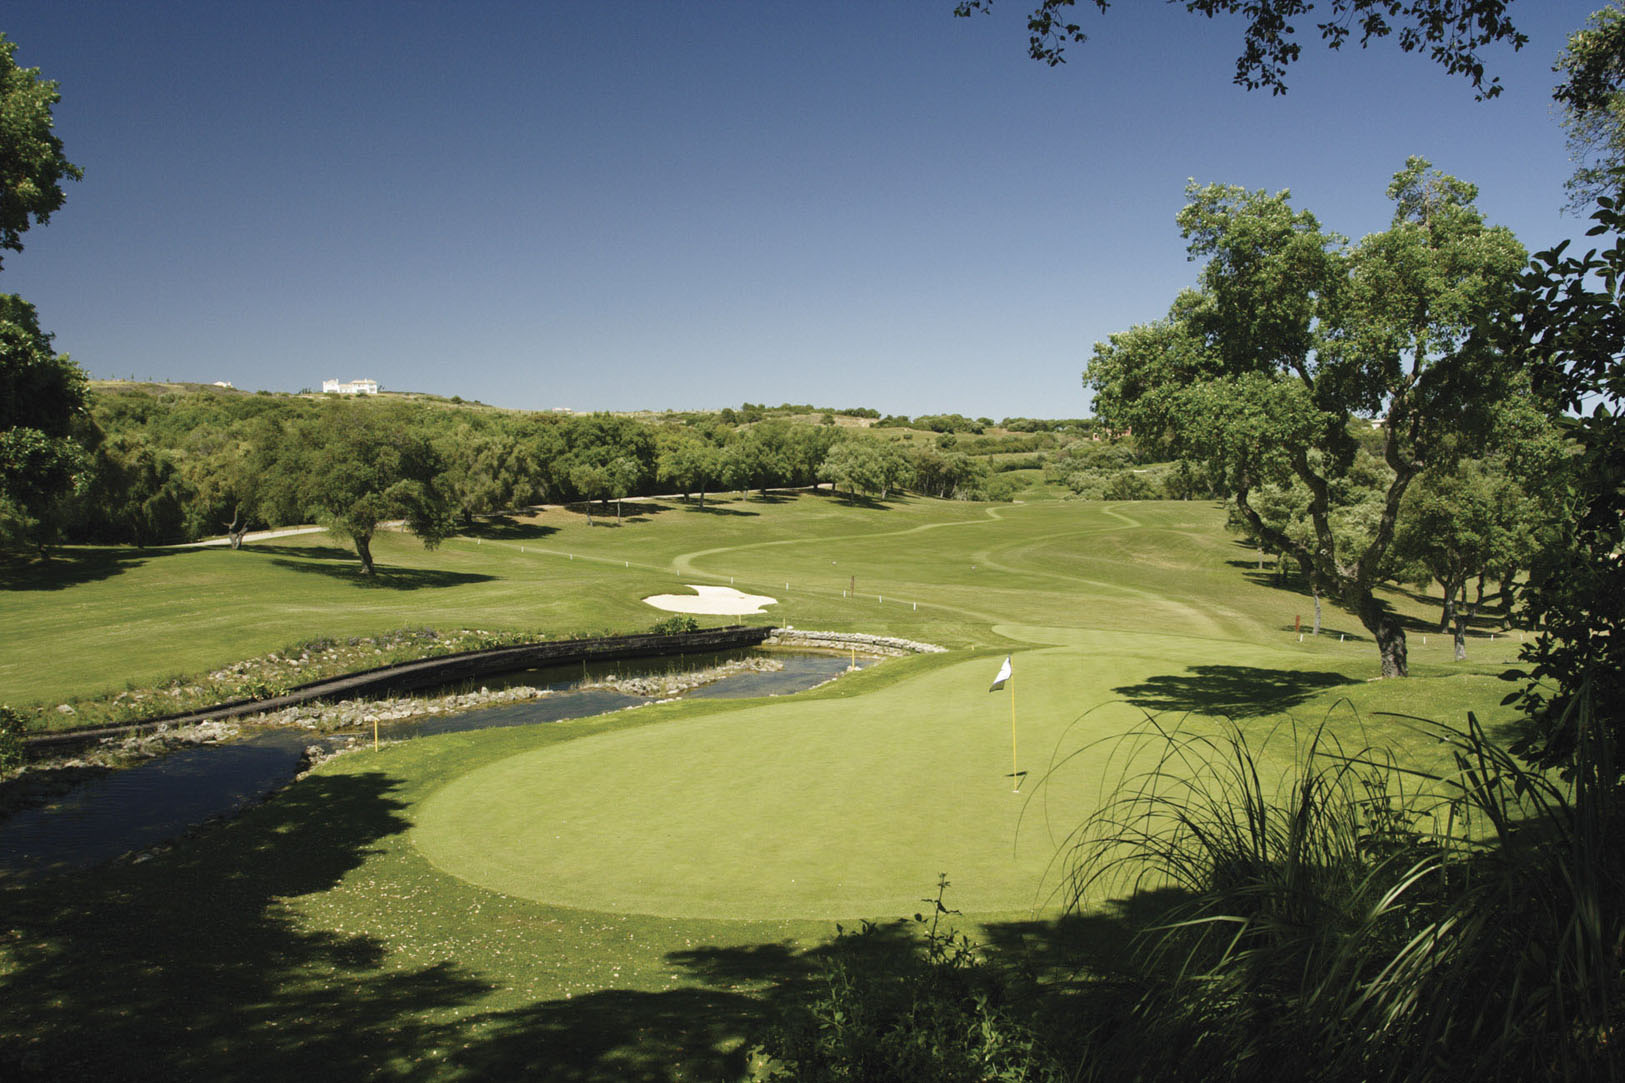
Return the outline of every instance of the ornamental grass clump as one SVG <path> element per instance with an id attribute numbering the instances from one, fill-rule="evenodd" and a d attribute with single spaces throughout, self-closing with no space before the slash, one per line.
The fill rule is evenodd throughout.
<path id="1" fill-rule="evenodd" d="M 1126 777 L 1115 796 L 1073 841 L 1066 890 L 1075 907 L 1106 896 L 1172 899 L 1138 930 L 1128 1006 L 1096 1020 L 1099 1039 L 1089 1067 L 1100 1078 L 1315 1079 L 1625 1079 L 1625 1019 L 1621 1012 L 1625 882 L 1619 839 L 1621 802 L 1606 741 L 1594 740 L 1567 780 L 1529 770 L 1493 742 L 1471 714 L 1464 729 L 1405 719 L 1436 736 L 1446 753 L 1441 770 L 1409 768 L 1372 749 L 1346 753 L 1322 729 L 1271 733 L 1256 745 L 1240 727 L 1167 726 L 1151 718 L 1133 740 L 1162 746 L 1152 765 Z M 1276 760 L 1266 745 L 1288 737 L 1293 756 Z"/>

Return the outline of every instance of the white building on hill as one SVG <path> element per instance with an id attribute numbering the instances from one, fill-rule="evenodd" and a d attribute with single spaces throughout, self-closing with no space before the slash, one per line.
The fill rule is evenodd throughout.
<path id="1" fill-rule="evenodd" d="M 347 395 L 377 395 L 379 391 L 379 386 L 376 380 L 365 379 L 342 382 L 335 379 L 323 381 L 322 390 L 325 394 L 330 392 Z"/>

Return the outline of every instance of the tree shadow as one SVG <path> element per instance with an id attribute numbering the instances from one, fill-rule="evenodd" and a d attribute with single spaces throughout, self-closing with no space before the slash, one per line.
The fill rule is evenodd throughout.
<path id="1" fill-rule="evenodd" d="M 901 502 L 897 497 L 886 500 L 867 494 L 852 494 L 843 492 L 839 494 L 840 502 L 847 506 L 862 508 L 870 510 L 890 510 L 895 504 Z"/>
<path id="2" fill-rule="evenodd" d="M 9 1080 L 387 1078 L 536 1078 L 579 1083 L 739 1078 L 748 1071 L 753 1044 L 823 989 L 827 964 L 839 960 L 874 975 L 919 974 L 923 952 L 920 924 L 898 920 L 803 947 L 787 941 L 701 945 L 664 955 L 678 983 L 668 990 L 604 988 L 502 1010 L 479 1010 L 495 987 L 453 961 L 414 962 L 370 935 L 309 927 L 290 900 L 340 890 L 381 840 L 409 829 L 409 807 L 394 796 L 396 781 L 381 772 L 312 776 L 194 844 L 184 844 L 149 861 L 0 886 L 0 945 L 10 965 L 0 971 L 0 1075 Z M 982 944 L 985 958 L 1021 984 L 1023 1011 L 1064 1019 L 1089 997 L 1105 997 L 1100 977 L 1128 966 L 1129 919 L 1161 914 L 1165 899 L 1149 892 L 1097 914 L 986 924 L 947 918 Z"/>
<path id="3" fill-rule="evenodd" d="M 1334 687 L 1359 682 L 1338 672 L 1270 669 L 1249 666 L 1203 665 L 1188 668 L 1183 675 L 1155 676 L 1140 684 L 1116 687 L 1113 691 L 1138 707 L 1154 713 L 1170 712 L 1224 715 L 1234 719 L 1262 716 L 1282 712 Z"/>
<path id="4" fill-rule="evenodd" d="M 363 1078 L 413 1074 L 400 1068 L 448 1039 L 451 1027 L 430 1019 L 486 994 L 487 986 L 446 961 L 417 965 L 386 961 L 384 945 L 370 936 L 304 929 L 286 900 L 331 889 L 364 861 L 372 843 L 408 828 L 390 778 L 377 773 L 311 777 L 218 831 L 217 845 L 182 846 L 160 858 L 0 887 L 8 965 L 0 974 L 0 1073 L 9 1079 L 234 1079 Z"/>
<path id="5" fill-rule="evenodd" d="M 708 502 L 705 506 L 689 505 L 683 509 L 686 513 L 721 516 L 747 516 L 751 517 L 760 516 L 760 512 L 719 505 Z"/>
<path id="6" fill-rule="evenodd" d="M 0 782 L 0 824 L 20 810 L 44 806 L 66 794 L 78 786 L 110 774 L 114 768 L 91 765 L 63 765 L 35 766 Z"/>
<path id="7" fill-rule="evenodd" d="M 486 517 L 462 528 L 459 533 L 465 537 L 487 540 L 514 541 L 518 542 L 538 540 L 559 532 L 557 527 L 534 523 L 524 523 L 510 516 L 499 515 Z"/>
<path id="8" fill-rule="evenodd" d="M 0 591 L 61 590 L 87 583 L 109 579 L 160 555 L 156 552 L 109 547 L 56 550 L 49 561 L 18 557 L 0 558 Z"/>
<path id="9" fill-rule="evenodd" d="M 641 522 L 668 511 L 673 510 L 670 504 L 652 501 L 645 499 L 640 500 L 628 499 L 622 501 L 622 516 L 629 519 L 636 516 Z"/>
<path id="10" fill-rule="evenodd" d="M 543 1079 L 565 1083 L 600 1083 L 743 1078 L 749 1058 L 748 1041 L 758 1033 L 763 1002 L 751 993 L 686 986 L 666 991 L 606 989 L 540 1003 L 517 1011 L 491 1014 L 472 1021 L 483 1037 L 454 1055 L 455 1066 L 470 1079 Z"/>
<path id="11" fill-rule="evenodd" d="M 309 560 L 332 560 L 354 562 L 359 561 L 356 552 L 352 549 L 340 546 L 328 545 L 296 546 L 248 543 L 242 551 Z"/>
<path id="12" fill-rule="evenodd" d="M 430 588 L 443 588 L 496 580 L 496 576 L 480 573 L 455 572 L 438 569 L 404 568 L 376 565 L 373 576 L 361 575 L 359 562 L 333 563 L 326 562 L 314 563 L 274 558 L 271 563 L 291 571 L 322 575 L 361 588 L 369 589 L 414 590 Z"/>

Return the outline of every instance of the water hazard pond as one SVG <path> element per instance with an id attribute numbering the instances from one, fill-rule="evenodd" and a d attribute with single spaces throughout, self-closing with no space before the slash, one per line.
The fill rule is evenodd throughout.
<path id="1" fill-rule="evenodd" d="M 46 807 L 21 810 L 0 825 L 0 879 L 36 872 L 86 868 L 172 839 L 213 818 L 227 816 L 266 797 L 295 777 L 311 744 L 330 744 L 335 737 L 314 735 L 310 730 L 282 728 L 231 742 L 195 746 L 89 780 Z M 550 689 L 546 697 L 455 713 L 424 716 L 381 724 L 381 736 L 393 740 L 478 729 L 536 724 L 590 716 L 651 702 L 652 698 L 609 689 L 581 686 L 606 676 L 629 677 L 670 673 L 670 658 L 640 663 L 626 662 L 583 670 L 580 666 L 528 671 L 501 678 L 502 682 Z M 790 694 L 812 688 L 841 674 L 853 663 L 847 654 L 773 651 L 771 655 L 783 668 L 737 673 L 684 692 L 680 698 L 743 698 Z M 697 670 L 761 651 L 690 658 L 685 664 Z M 859 655 L 855 663 L 862 668 L 875 660 Z"/>

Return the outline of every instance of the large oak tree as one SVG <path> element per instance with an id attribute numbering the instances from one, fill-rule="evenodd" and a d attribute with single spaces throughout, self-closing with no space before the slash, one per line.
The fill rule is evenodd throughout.
<path id="1" fill-rule="evenodd" d="M 1389 229 L 1350 245 L 1280 194 L 1216 185 L 1193 187 L 1178 221 L 1193 258 L 1205 260 L 1198 288 L 1180 295 L 1166 321 L 1132 329 L 1098 345 L 1085 376 L 1103 420 L 1207 465 L 1256 537 L 1308 570 L 1314 585 L 1353 612 L 1378 642 L 1383 676 L 1404 676 L 1408 670 L 1403 626 L 1376 596 L 1404 491 L 1419 472 L 1459 446 L 1458 438 L 1486 425 L 1503 372 L 1501 356 L 1476 331 L 1507 302 L 1525 254 L 1509 230 L 1486 225 L 1473 203 L 1477 190 L 1413 157 L 1388 188 L 1396 209 Z M 1373 528 L 1355 546 L 1334 528 L 1340 484 L 1356 461 L 1355 424 L 1377 427 L 1382 460 L 1391 472 Z M 1252 505 L 1261 488 L 1297 483 L 1308 492 L 1309 536 L 1284 531 Z"/>

